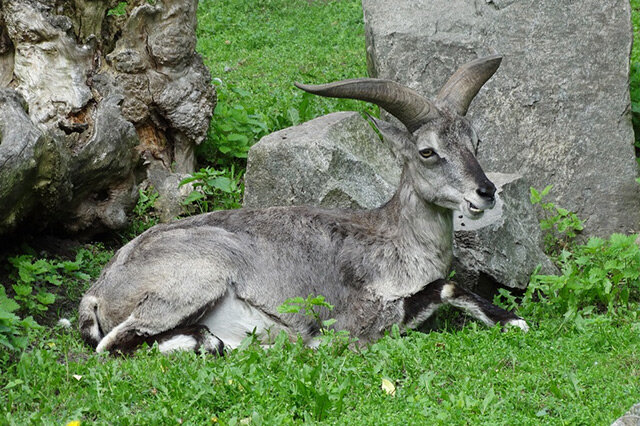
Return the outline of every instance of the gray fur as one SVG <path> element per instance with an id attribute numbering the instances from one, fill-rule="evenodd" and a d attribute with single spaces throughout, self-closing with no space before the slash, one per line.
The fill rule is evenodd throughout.
<path id="1" fill-rule="evenodd" d="M 461 209 L 465 215 L 474 218 L 493 205 L 493 196 L 478 196 L 478 187 L 491 185 L 472 154 L 476 136 L 467 119 L 450 111 L 444 105 L 414 132 L 374 119 L 375 123 L 404 166 L 400 186 L 392 200 L 381 208 L 365 211 L 329 210 L 312 207 L 280 207 L 213 212 L 153 227 L 120 249 L 81 302 L 79 316 L 82 336 L 100 351 L 117 349 L 135 343 L 136 336 L 150 337 L 178 327 L 199 324 L 225 295 L 236 298 L 259 311 L 290 333 L 299 333 L 308 342 L 318 333 L 317 325 L 302 315 L 278 314 L 277 309 L 287 298 L 321 294 L 336 308 L 321 315 L 337 319 L 335 327 L 346 330 L 364 342 L 376 339 L 393 324 L 402 323 L 405 313 L 405 300 L 435 281 L 446 278 L 452 258 L 452 209 Z M 418 152 L 427 148 L 435 150 L 438 156 L 425 159 Z"/>

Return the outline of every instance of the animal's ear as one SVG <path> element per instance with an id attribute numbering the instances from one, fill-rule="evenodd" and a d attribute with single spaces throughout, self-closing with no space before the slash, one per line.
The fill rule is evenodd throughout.
<path id="1" fill-rule="evenodd" d="M 386 143 L 388 143 L 396 154 L 403 154 L 409 151 L 411 144 L 411 135 L 406 129 L 402 129 L 391 123 L 378 119 L 367 114 L 374 126 L 382 135 Z"/>

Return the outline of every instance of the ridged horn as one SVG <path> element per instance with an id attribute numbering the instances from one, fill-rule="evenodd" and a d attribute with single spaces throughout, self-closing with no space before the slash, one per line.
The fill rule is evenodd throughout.
<path id="1" fill-rule="evenodd" d="M 491 77 L 496 71 L 500 65 L 503 56 L 495 54 L 483 58 L 479 58 L 460 67 L 449 79 L 442 88 L 437 96 L 436 105 L 451 109 L 460 115 L 465 116 L 470 104 L 480 89 Z"/>
<path id="2" fill-rule="evenodd" d="M 414 132 L 437 114 L 437 110 L 431 102 L 415 91 L 390 80 L 367 78 L 345 80 L 321 85 L 308 85 L 295 82 L 296 87 L 310 93 L 326 97 L 358 99 L 376 104 L 391 114 L 403 123 L 409 131 Z"/>

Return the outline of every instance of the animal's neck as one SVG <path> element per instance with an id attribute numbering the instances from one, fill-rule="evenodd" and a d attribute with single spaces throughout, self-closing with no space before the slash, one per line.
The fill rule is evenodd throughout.
<path id="1" fill-rule="evenodd" d="M 398 282 L 398 294 L 409 294 L 432 281 L 441 278 L 446 278 L 452 259 L 453 231 L 453 212 L 449 210 L 424 201 L 416 192 L 413 185 L 407 174 L 403 173 L 400 185 L 395 195 L 387 204 L 379 209 L 377 214 L 382 215 L 379 219 L 394 235 L 394 244 L 397 250 L 398 261 L 400 265 L 398 272 L 406 277 L 406 283 Z"/>
<path id="2" fill-rule="evenodd" d="M 407 173 L 403 172 L 399 188 L 391 200 L 380 209 L 386 211 L 385 215 L 391 226 L 397 227 L 398 240 L 423 246 L 431 250 L 446 252 L 452 252 L 453 220 L 453 211 L 425 201 L 417 194 L 411 181 L 407 176 Z"/>

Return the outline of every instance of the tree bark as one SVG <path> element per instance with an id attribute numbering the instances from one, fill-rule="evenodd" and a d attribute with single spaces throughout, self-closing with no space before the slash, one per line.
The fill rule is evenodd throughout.
<path id="1" fill-rule="evenodd" d="M 114 0 L 0 0 L 0 235 L 24 228 L 39 230 L 48 227 L 71 233 L 92 232 L 123 228 L 137 199 L 139 186 L 147 181 L 158 189 L 168 217 L 174 215 L 178 209 L 177 184 L 181 175 L 192 172 L 195 166 L 194 147 L 205 138 L 216 100 L 210 76 L 195 48 L 195 37 L 197 0 L 130 0 L 123 11 Z"/>

